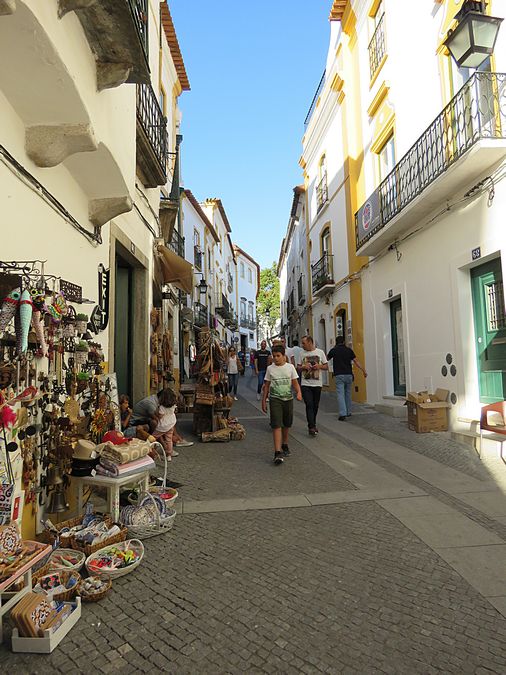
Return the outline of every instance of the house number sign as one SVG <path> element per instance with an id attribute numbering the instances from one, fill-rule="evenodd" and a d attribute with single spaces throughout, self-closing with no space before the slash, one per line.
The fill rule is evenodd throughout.
<path id="1" fill-rule="evenodd" d="M 478 247 L 473 249 L 472 250 L 471 252 L 472 260 L 477 260 L 481 258 L 481 247 Z"/>

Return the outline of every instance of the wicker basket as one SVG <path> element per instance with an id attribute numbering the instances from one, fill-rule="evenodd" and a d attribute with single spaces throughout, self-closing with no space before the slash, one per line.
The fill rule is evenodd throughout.
<path id="1" fill-rule="evenodd" d="M 130 548 L 136 551 L 139 557 L 135 562 L 127 567 L 116 569 L 108 570 L 104 568 L 99 570 L 90 569 L 90 564 L 92 560 L 99 557 L 99 553 L 103 552 L 106 553 L 109 546 L 103 548 L 91 555 L 86 561 L 86 567 L 90 575 L 94 576 L 105 577 L 111 579 L 115 579 L 125 575 L 136 569 L 141 562 L 144 556 L 144 547 L 142 542 L 136 539 L 130 539 L 119 544 L 115 547 L 125 550 Z"/>
<path id="2" fill-rule="evenodd" d="M 85 563 L 86 555 L 84 552 L 71 549 L 59 548 L 52 552 L 51 556 L 47 565 L 48 569 L 52 571 L 80 571 L 84 564 Z M 58 554 L 61 555 L 66 553 L 72 554 L 75 558 L 77 556 L 79 559 L 77 563 L 71 566 L 60 567 L 55 561 L 54 559 Z"/>
<path id="3" fill-rule="evenodd" d="M 74 585 L 70 588 L 58 594 L 52 595 L 52 600 L 63 602 L 64 601 L 66 602 L 72 600 L 76 594 L 79 584 L 82 580 L 80 574 L 76 571 L 58 571 L 61 580 L 66 586 L 71 578 L 75 579 Z M 36 577 L 36 583 L 40 581 L 45 575 L 42 574 Z M 50 570 L 48 574 L 52 573 Z"/>
<path id="4" fill-rule="evenodd" d="M 68 528 L 72 528 L 82 524 L 83 519 L 84 515 L 78 517 L 64 521 L 54 526 L 60 533 L 62 529 Z M 49 530 L 45 530 L 44 536 L 47 543 L 54 545 L 57 537 L 53 532 Z M 104 520 L 109 526 L 113 525 L 110 516 L 104 516 Z M 70 540 L 70 536 L 68 539 Z"/>
<path id="5" fill-rule="evenodd" d="M 99 577 L 102 582 L 106 584 L 103 590 L 93 593 L 84 590 L 84 580 L 81 580 L 77 589 L 77 593 L 81 598 L 81 602 L 97 602 L 104 598 L 111 589 L 112 587 L 112 580 L 109 578 L 103 578 Z M 90 577 L 91 579 L 96 577 Z"/>
<path id="6" fill-rule="evenodd" d="M 70 547 L 74 550 L 83 552 L 87 557 L 105 547 L 123 542 L 127 539 L 128 532 L 127 528 L 121 526 L 120 532 L 117 534 L 96 544 L 82 544 L 73 537 L 71 536 Z"/>
<path id="7" fill-rule="evenodd" d="M 130 536 L 140 539 L 144 539 L 166 533 L 172 528 L 176 513 L 174 509 L 169 509 L 169 513 L 161 514 L 152 494 L 148 492 L 144 492 L 139 495 L 138 503 L 141 504 L 146 497 L 150 498 L 153 506 L 152 512 L 153 516 L 152 521 L 141 525 L 128 525 L 128 531 Z"/>

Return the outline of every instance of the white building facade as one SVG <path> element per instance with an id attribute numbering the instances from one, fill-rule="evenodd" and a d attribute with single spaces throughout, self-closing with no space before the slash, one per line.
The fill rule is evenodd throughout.
<path id="1" fill-rule="evenodd" d="M 257 348 L 257 301 L 260 283 L 260 268 L 253 258 L 237 245 L 234 246 L 237 268 L 237 291 L 239 314 L 239 336 L 238 348 L 245 353 Z"/>
<path id="2" fill-rule="evenodd" d="M 107 0 L 92 8 L 85 3 L 27 0 L 0 1 L 0 103 L 3 142 L 0 151 L 0 205 L 7 235 L 3 238 L 2 261 L 43 260 L 46 273 L 73 283 L 91 303 L 78 310 L 90 313 L 97 304 L 103 313 L 96 338 L 103 346 L 109 371 L 117 371 L 119 389 L 136 399 L 146 394 L 151 386 L 149 342 L 151 310 L 157 305 L 162 315 L 173 321 L 174 372 L 177 379 L 177 300 L 175 288 L 165 287 L 173 299 L 162 299 L 162 286 L 169 276 L 157 273 L 158 245 L 165 249 L 172 241 L 179 199 L 177 147 L 179 117 L 177 98 L 189 85 L 167 3 L 156 0 Z"/>
<path id="3" fill-rule="evenodd" d="M 293 189 L 294 194 L 290 216 L 285 237 L 282 243 L 277 270 L 280 283 L 281 324 L 283 333 L 290 347 L 295 339 L 299 344 L 303 336 L 310 333 L 310 317 L 308 304 L 310 285 L 308 279 L 308 257 L 305 190 L 303 186 L 298 186 Z"/>
<path id="4" fill-rule="evenodd" d="M 406 2 L 402 0 L 357 1 L 334 3 L 337 51 L 342 57 L 339 73 L 345 98 L 354 100 L 355 115 L 345 128 L 350 156 L 361 160 L 353 175 L 356 251 L 363 263 L 359 271 L 362 284 L 365 355 L 367 371 L 367 401 L 376 404 L 402 402 L 407 391 L 442 388 L 450 391 L 452 430 L 473 430 L 483 404 L 506 399 L 506 317 L 502 276 L 506 267 L 506 238 L 503 217 L 506 199 L 506 184 L 502 181 L 506 156 L 506 76 L 506 34 L 500 32 L 493 56 L 484 60 L 477 70 L 458 68 L 443 44 L 462 2 L 458 0 Z M 504 3 L 487 2 L 486 13 L 504 18 Z M 413 68 L 413 56 L 422 67 Z"/>

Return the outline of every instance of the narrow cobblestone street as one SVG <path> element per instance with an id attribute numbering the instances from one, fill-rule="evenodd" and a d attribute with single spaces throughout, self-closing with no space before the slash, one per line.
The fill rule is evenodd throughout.
<path id="1" fill-rule="evenodd" d="M 253 379 L 248 375 L 240 381 L 241 398 L 235 409 L 247 428 L 246 441 L 227 444 L 199 444 L 182 450 L 171 466 L 171 479 L 183 482 L 178 516 L 172 533 L 147 540 L 145 563 L 131 575 L 115 581 L 112 593 L 100 603 L 84 605 L 79 631 L 74 630 L 51 656 L 14 655 L 4 646 L 0 652 L 0 669 L 6 673 L 137 673 L 146 672 L 207 673 L 503 673 L 506 660 L 506 592 L 504 588 L 506 503 L 497 481 L 466 447 L 452 442 L 446 434 L 414 435 L 397 421 L 358 407 L 352 422 L 337 423 L 330 394 L 322 403 L 319 438 L 306 437 L 302 403 L 296 409 L 292 455 L 281 467 L 272 466 L 268 423 L 256 402 Z M 189 417 L 180 426 L 191 436 Z"/>

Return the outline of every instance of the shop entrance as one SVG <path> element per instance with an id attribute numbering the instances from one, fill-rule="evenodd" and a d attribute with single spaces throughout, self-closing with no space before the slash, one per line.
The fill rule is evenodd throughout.
<path id="1" fill-rule="evenodd" d="M 480 401 L 486 404 L 505 400 L 506 396 L 506 314 L 501 263 L 499 258 L 471 270 L 471 278 L 477 362 L 479 383 Z"/>
<path id="2" fill-rule="evenodd" d="M 125 393 L 132 397 L 132 334 L 131 330 L 132 322 L 132 292 L 133 270 L 123 258 L 116 256 L 115 283 L 115 317 L 114 358 L 115 370 L 117 375 L 118 391 L 121 394 Z"/>
<path id="3" fill-rule="evenodd" d="M 394 395 L 399 396 L 406 396 L 405 357 L 403 339 L 403 319 L 402 304 L 401 297 L 390 303 L 391 336 L 392 342 L 393 381 L 394 389 Z"/>

